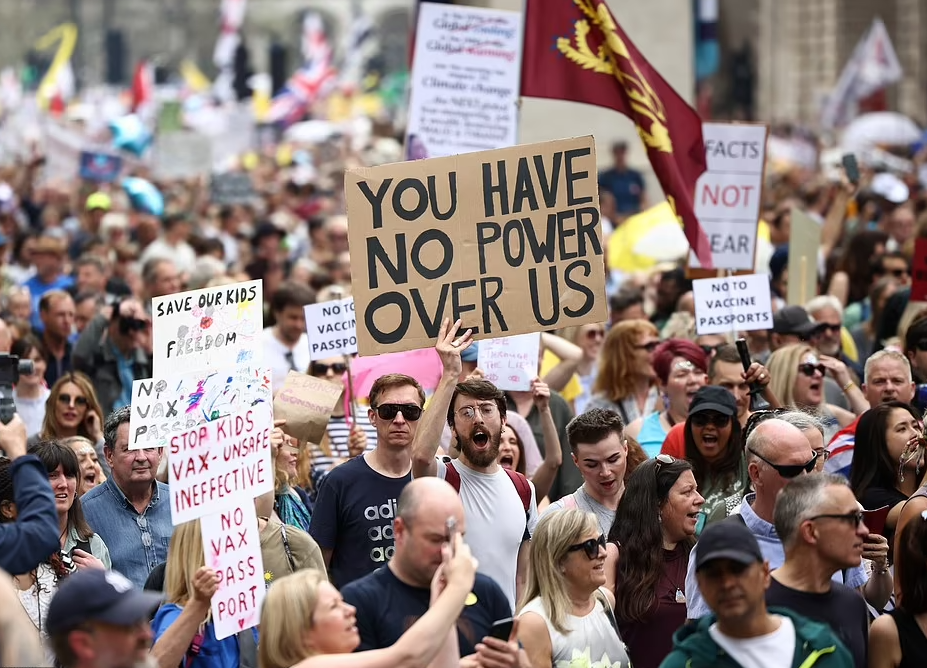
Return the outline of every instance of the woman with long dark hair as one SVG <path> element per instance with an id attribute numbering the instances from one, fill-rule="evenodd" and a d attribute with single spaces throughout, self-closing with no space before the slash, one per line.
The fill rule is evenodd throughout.
<path id="1" fill-rule="evenodd" d="M 740 421 L 736 418 L 737 410 L 736 401 L 731 393 L 722 387 L 706 386 L 697 391 L 692 401 L 684 429 L 685 456 L 692 465 L 694 475 L 705 501 L 697 530 L 699 534 L 707 523 L 723 519 L 741 502 L 749 484 L 749 477 L 746 459 L 744 455 Z"/>
<path id="2" fill-rule="evenodd" d="M 608 537 L 606 566 L 606 585 L 615 595 L 615 614 L 622 638 L 627 644 L 632 664 L 637 668 L 657 668 L 671 650 L 673 633 L 686 621 L 685 581 L 689 555 L 693 544 L 703 498 L 699 492 L 690 462 L 662 454 L 641 464 L 629 478 Z"/>
<path id="3" fill-rule="evenodd" d="M 872 408 L 860 417 L 856 431 L 856 441 L 850 478 L 850 485 L 858 501 L 869 511 L 887 506 L 891 507 L 885 523 L 884 534 L 891 544 L 901 511 L 905 503 L 917 490 L 920 485 L 927 482 L 927 472 L 924 465 L 924 450 L 920 441 L 921 433 L 917 413 L 907 404 L 897 401 L 890 401 Z"/>

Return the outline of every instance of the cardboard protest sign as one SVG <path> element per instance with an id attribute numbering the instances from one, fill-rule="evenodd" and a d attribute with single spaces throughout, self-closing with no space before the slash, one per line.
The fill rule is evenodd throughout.
<path id="1" fill-rule="evenodd" d="M 522 45 L 522 18 L 520 13 L 486 8 L 454 6 L 422 2 L 419 6 L 416 45 L 410 81 L 411 90 L 406 137 L 406 158 L 411 160 L 452 155 L 511 146 L 517 143 L 517 102 L 519 94 Z"/>
<path id="2" fill-rule="evenodd" d="M 257 626 L 260 619 L 260 611 L 266 592 L 258 522 L 254 503 L 249 499 L 242 499 L 241 505 L 202 517 L 201 529 L 205 563 L 219 574 L 220 582 L 218 588 L 211 601 L 212 619 L 217 640 L 234 635 L 245 629 Z"/>
<path id="3" fill-rule="evenodd" d="M 695 212 L 710 242 L 714 269 L 753 270 L 765 164 L 767 127 L 763 125 L 739 124 L 705 123 L 703 129 L 707 168 L 696 184 Z M 695 255 L 690 250 L 689 267 L 700 267 Z"/>
<path id="4" fill-rule="evenodd" d="M 357 343 L 354 299 L 349 297 L 344 299 L 308 305 L 304 306 L 311 361 L 341 355 L 350 355 L 357 352 Z"/>
<path id="5" fill-rule="evenodd" d="M 273 464 L 271 457 L 270 437 L 273 426 L 273 414 L 268 405 L 259 405 L 240 414 L 224 417 L 170 438 L 168 467 L 172 523 L 176 525 L 236 506 L 244 499 L 249 499 L 274 490 Z"/>
<path id="6" fill-rule="evenodd" d="M 272 404 L 271 369 L 240 366 L 219 371 L 210 370 L 155 379 L 137 380 L 133 382 L 131 407 L 129 449 L 158 448 L 168 446 L 172 437 L 219 418 L 244 412 L 248 408 L 262 403 L 268 405 Z"/>
<path id="7" fill-rule="evenodd" d="M 123 166 L 122 157 L 100 152 L 82 151 L 80 155 L 80 162 L 79 173 L 81 178 L 96 182 L 113 182 L 118 178 Z"/>
<path id="8" fill-rule="evenodd" d="M 791 223 L 789 241 L 788 276 L 788 291 L 787 300 L 789 304 L 802 306 L 818 294 L 818 259 L 822 230 L 822 226 L 816 220 L 797 208 L 792 208 L 791 213 Z"/>
<path id="9" fill-rule="evenodd" d="M 768 276 L 759 274 L 717 278 L 708 278 L 693 281 L 693 294 L 695 302 L 697 331 L 698 335 L 729 333 L 735 331 L 769 330 L 772 326 L 771 296 Z"/>
<path id="10" fill-rule="evenodd" d="M 912 278 L 910 300 L 914 302 L 920 302 L 927 301 L 927 238 L 916 238 L 914 241 L 914 253 L 912 261 Z"/>
<path id="11" fill-rule="evenodd" d="M 275 419 L 286 419 L 286 423 L 282 428 L 285 433 L 298 440 L 318 444 L 327 428 L 331 414 L 344 389 L 342 385 L 290 370 L 287 375 L 283 387 L 274 397 L 273 410 Z"/>
<path id="12" fill-rule="evenodd" d="M 540 333 L 529 334 L 485 340 L 480 343 L 477 367 L 484 372 L 485 379 L 495 384 L 499 389 L 507 391 L 526 391 L 530 389 L 531 380 L 538 376 L 539 367 Z"/>
<path id="13" fill-rule="evenodd" d="M 211 179 L 210 186 L 210 198 L 212 202 L 222 205 L 246 204 L 252 201 L 255 196 L 250 174 L 238 172 L 230 172 L 221 174 L 214 174 Z"/>
<path id="14" fill-rule="evenodd" d="M 357 309 L 359 353 L 367 355 L 433 347 L 443 318 L 461 319 L 477 340 L 606 321 L 607 315 L 602 237 L 598 200 L 597 171 L 593 138 L 589 136 L 456 156 L 349 170 L 344 177 L 351 249 L 353 293 Z"/>
<path id="15" fill-rule="evenodd" d="M 229 285 L 192 291 L 152 299 L 153 325 L 153 377 L 160 378 L 204 370 L 213 370 L 243 365 L 261 365 L 263 353 L 260 337 L 263 327 L 263 290 L 261 279 Z"/>

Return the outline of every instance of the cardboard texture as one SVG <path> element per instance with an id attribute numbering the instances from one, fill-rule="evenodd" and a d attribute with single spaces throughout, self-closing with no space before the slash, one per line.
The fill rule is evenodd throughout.
<path id="1" fill-rule="evenodd" d="M 601 322 L 608 318 L 594 139 L 589 136 L 441 158 L 348 170 L 345 182 L 359 353 L 368 355 L 433 347 L 443 318 L 461 319 L 477 340 Z"/>
<path id="2" fill-rule="evenodd" d="M 274 397 L 273 411 L 275 419 L 286 419 L 286 424 L 281 427 L 286 434 L 300 441 L 319 444 L 327 428 L 331 414 L 343 390 L 341 385 L 290 370 L 281 389 Z"/>
<path id="3" fill-rule="evenodd" d="M 813 218 L 794 207 L 791 212 L 791 224 L 789 241 L 788 286 L 787 304 L 803 306 L 818 293 L 818 254 L 821 241 L 822 227 Z"/>

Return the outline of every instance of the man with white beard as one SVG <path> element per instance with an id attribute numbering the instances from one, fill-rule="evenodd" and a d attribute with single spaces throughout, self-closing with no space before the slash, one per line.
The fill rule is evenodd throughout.
<path id="1" fill-rule="evenodd" d="M 465 511 L 468 544 L 480 564 L 478 571 L 496 580 L 514 609 L 527 575 L 527 561 L 530 537 L 538 521 L 536 498 L 533 486 L 523 475 L 502 468 L 498 463 L 502 427 L 506 424 L 506 400 L 503 392 L 490 382 L 481 380 L 458 382 L 461 371 L 461 354 L 472 342 L 470 330 L 458 336 L 459 321 L 453 324 L 445 319 L 439 334 L 436 349 L 443 363 L 442 378 L 425 412 L 413 442 L 412 466 L 413 478 L 436 476 L 447 481 L 459 492 Z M 460 457 L 452 463 L 435 459 L 445 418 L 460 446 Z"/>
<path id="2" fill-rule="evenodd" d="M 64 668 L 157 668 L 157 663 L 149 653 L 152 637 L 150 616 L 160 603 L 160 595 L 138 590 L 125 577 L 114 571 L 87 569 L 73 574 L 64 581 L 50 603 L 46 623 L 51 647 L 56 656 L 56 663 Z"/>

